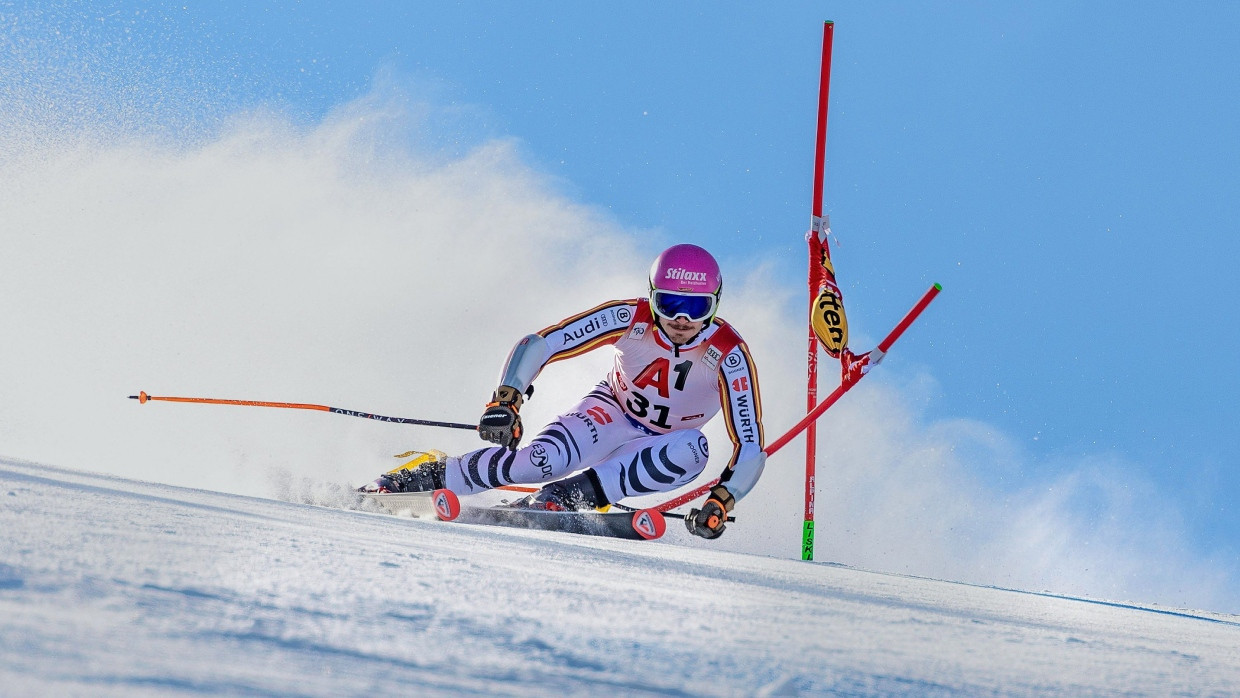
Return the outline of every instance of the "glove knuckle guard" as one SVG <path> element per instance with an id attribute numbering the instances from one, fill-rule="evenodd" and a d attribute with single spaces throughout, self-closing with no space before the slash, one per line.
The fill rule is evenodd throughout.
<path id="1" fill-rule="evenodd" d="M 521 392 L 510 386 L 501 385 L 494 393 L 492 402 L 497 405 L 510 408 L 514 413 L 518 412 L 524 401 L 524 396 Z"/>
<path id="2" fill-rule="evenodd" d="M 482 439 L 503 446 L 515 449 L 522 435 L 522 424 L 518 412 L 525 396 L 519 391 L 509 386 L 501 385 L 493 394 L 492 401 L 488 403 L 479 423 L 479 434 Z"/>
<path id="3" fill-rule="evenodd" d="M 730 512 L 735 508 L 736 500 L 732 494 L 724 485 L 720 484 L 713 487 L 710 491 L 710 495 L 708 499 L 708 504 L 715 501 L 725 514 Z"/>

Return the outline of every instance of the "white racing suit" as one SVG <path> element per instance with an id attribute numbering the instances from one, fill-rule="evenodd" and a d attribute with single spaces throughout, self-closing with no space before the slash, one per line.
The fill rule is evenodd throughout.
<path id="1" fill-rule="evenodd" d="M 461 495 L 509 484 L 547 483 L 589 467 L 606 500 L 613 503 L 626 497 L 673 490 L 694 480 L 706 467 L 710 447 L 700 429 L 722 408 L 733 449 L 720 478 L 738 501 L 749 492 L 760 475 L 765 461 L 757 376 L 746 345 L 728 323 L 716 318 L 688 344 L 675 347 L 655 324 L 647 299 L 612 301 L 521 339 L 508 358 L 499 382 L 523 393 L 546 364 L 579 355 L 604 345 L 615 347 L 615 363 L 607 378 L 577 404 L 547 426 L 525 446 L 515 451 L 502 447 L 487 447 L 447 461 L 445 486 Z"/>

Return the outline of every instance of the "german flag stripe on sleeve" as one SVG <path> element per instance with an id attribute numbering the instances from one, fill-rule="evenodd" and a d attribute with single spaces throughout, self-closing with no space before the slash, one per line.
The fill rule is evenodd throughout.
<path id="1" fill-rule="evenodd" d="M 613 344 L 627 332 L 633 323 L 638 300 L 617 300 L 608 302 L 568 318 L 538 332 L 546 341 L 550 354 L 547 363 L 577 356 L 602 346 Z"/>
<path id="2" fill-rule="evenodd" d="M 741 374 L 725 375 L 722 370 L 719 375 L 720 398 L 725 416 L 725 426 L 729 437 L 733 444 L 733 454 L 726 469 L 730 470 L 743 456 L 743 451 L 749 448 L 759 452 L 764 446 L 764 432 L 762 426 L 761 402 L 756 369 L 746 344 L 740 342 L 735 347 L 741 351 L 747 369 Z M 746 380 L 749 384 L 742 390 L 732 385 L 734 381 Z M 750 441 L 746 440 L 743 430 L 751 430 Z"/>
<path id="3" fill-rule="evenodd" d="M 601 346 L 613 344 L 629 329 L 625 327 L 600 336 L 582 345 L 574 347 L 566 347 L 565 349 L 555 353 L 548 359 L 547 364 L 581 355 L 589 352 Z"/>
<path id="4" fill-rule="evenodd" d="M 599 305 L 591 309 L 570 317 L 556 324 L 543 329 L 536 333 L 546 338 L 556 332 L 564 330 L 567 327 L 591 315 L 603 310 L 624 305 L 636 305 L 637 299 L 630 300 L 620 300 L 610 301 Z"/>

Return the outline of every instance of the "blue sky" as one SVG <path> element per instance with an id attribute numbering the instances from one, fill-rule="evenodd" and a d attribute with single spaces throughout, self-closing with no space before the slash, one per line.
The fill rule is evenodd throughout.
<path id="1" fill-rule="evenodd" d="M 1239 182 L 1236 131 L 1237 58 L 1228 41 L 1240 24 L 1240 11 L 1228 5 L 1042 3 L 1000 8 L 991 3 L 876 3 L 861 11 L 847 5 L 785 3 L 773 9 L 710 3 L 648 4 L 600 11 L 587 5 L 261 3 L 243 8 L 226 4 L 166 10 L 176 40 L 192 39 L 204 65 L 232 67 L 238 78 L 215 85 L 222 102 L 266 100 L 309 118 L 367 90 L 380 68 L 433 85 L 444 105 L 465 104 L 471 122 L 436 135 L 446 149 L 492 135 L 515 136 L 531 159 L 577 199 L 606 208 L 624 223 L 657 230 L 659 235 L 708 243 L 724 257 L 788 250 L 779 260 L 794 274 L 809 205 L 817 38 L 823 17 L 838 22 L 826 200 L 840 240 L 837 255 L 854 322 L 877 335 L 929 281 L 942 281 L 949 290 L 933 322 L 904 353 L 935 366 L 944 390 L 942 410 L 994 419 L 1044 455 L 1116 450 L 1176 478 L 1187 462 L 1236 487 L 1230 406 L 1239 387 L 1227 356 L 1238 332 L 1227 318 L 1230 263 L 1238 247 L 1228 227 Z"/>
<path id="2" fill-rule="evenodd" d="M 263 107 L 309 125 L 382 85 L 394 85 L 432 106 L 407 134 L 410 148 L 448 160 L 492 139 L 509 139 L 545 184 L 569 200 L 604 212 L 650 254 L 677 240 L 705 244 L 731 269 L 767 264 L 781 283 L 770 300 L 782 312 L 798 312 L 811 195 L 814 116 L 822 21 L 836 22 L 825 201 L 836 235 L 833 251 L 856 342 L 876 342 L 931 282 L 942 282 L 945 292 L 872 380 L 907 381 L 917 371 L 933 377 L 933 387 L 919 394 L 917 408 L 938 418 L 975 420 L 1010 438 L 1018 467 L 980 468 L 975 476 L 1004 492 L 1037 486 L 1084 459 L 1109 463 L 1112 477 L 1154 487 L 1175 510 L 1200 554 L 1233 559 L 1240 546 L 1240 477 L 1232 412 L 1240 386 L 1233 360 L 1240 338 L 1231 301 L 1240 289 L 1232 268 L 1240 253 L 1234 214 L 1240 185 L 1240 48 L 1240 6 L 1230 3 L 917 2 L 829 3 L 638 3 L 599 8 L 593 3 L 111 3 L 65 4 L 1 2 L 11 55 L 39 60 L 3 67 L 6 88 L 31 93 L 30 73 L 65 93 L 79 81 L 121 87 L 74 116 L 82 121 L 117 119 L 139 108 L 145 130 L 174 139 L 204 138 L 236 113 Z M 801 395 L 764 397 L 801 404 Z M 63 32 L 48 45 L 49 27 Z"/>

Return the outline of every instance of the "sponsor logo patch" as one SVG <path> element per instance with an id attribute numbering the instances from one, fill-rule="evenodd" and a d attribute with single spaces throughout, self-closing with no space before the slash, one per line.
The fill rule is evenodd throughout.
<path id="1" fill-rule="evenodd" d="M 721 352 L 717 347 L 713 346 L 709 346 L 702 360 L 705 365 L 712 369 L 717 369 L 719 362 L 723 357 Z"/>
<path id="2" fill-rule="evenodd" d="M 848 326 L 839 289 L 833 283 L 827 282 L 814 303 L 816 311 L 811 314 L 811 327 L 829 356 L 838 358 L 848 341 Z M 824 265 L 830 269 L 829 262 L 824 260 Z"/>
<path id="3" fill-rule="evenodd" d="M 444 520 L 453 520 L 460 514 L 459 502 L 454 495 L 450 491 L 441 489 L 434 492 L 433 495 L 432 503 L 438 517 Z"/>
<path id="4" fill-rule="evenodd" d="M 600 406 L 594 406 L 587 410 L 587 413 L 595 420 L 602 425 L 610 424 L 614 419 L 609 415 L 605 409 Z"/>
<path id="5" fill-rule="evenodd" d="M 539 443 L 533 443 L 530 448 L 530 462 L 541 471 L 543 478 L 550 478 L 553 473 L 553 469 L 549 462 L 548 456 L 545 446 Z"/>
<path id="6" fill-rule="evenodd" d="M 749 394 L 742 393 L 737 395 L 734 401 L 735 428 L 741 441 L 748 443 L 756 443 L 757 437 L 754 413 Z"/>
<path id="7" fill-rule="evenodd" d="M 585 413 L 574 412 L 569 415 L 576 417 L 582 421 L 589 430 L 591 435 L 593 444 L 599 443 L 599 433 L 595 421 L 598 420 L 604 424 L 610 421 L 610 416 L 600 408 L 596 406 Z M 599 410 L 607 421 L 599 420 L 599 415 L 593 410 Z"/>
<path id="8" fill-rule="evenodd" d="M 725 375 L 733 376 L 746 373 L 748 367 L 746 362 L 739 351 L 735 351 L 728 354 L 723 361 Z"/>
<path id="9" fill-rule="evenodd" d="M 678 280 L 699 283 L 708 283 L 707 273 L 690 271 L 683 268 L 669 268 L 665 274 L 665 279 Z"/>
<path id="10" fill-rule="evenodd" d="M 640 510 L 634 514 L 632 521 L 632 525 L 634 529 L 639 535 L 648 540 L 659 538 L 663 533 L 665 529 L 665 522 L 662 516 L 656 512 L 649 510 Z"/>
<path id="11" fill-rule="evenodd" d="M 571 325 L 564 330 L 562 340 L 566 345 L 571 343 L 575 340 L 580 340 L 597 333 L 601 330 L 608 326 L 608 321 L 605 315 L 601 315 L 595 314 L 585 325 L 575 327 Z"/>

